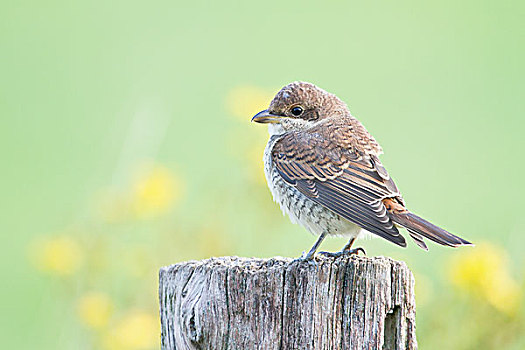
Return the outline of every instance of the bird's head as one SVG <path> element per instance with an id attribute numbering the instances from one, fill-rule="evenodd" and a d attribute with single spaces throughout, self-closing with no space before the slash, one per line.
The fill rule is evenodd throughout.
<path id="1" fill-rule="evenodd" d="M 294 82 L 282 88 L 276 95 L 271 102 L 268 109 L 261 111 L 252 118 L 254 122 L 269 124 L 272 133 L 282 133 L 287 131 L 307 129 L 324 119 L 349 114 L 346 104 L 334 95 L 325 91 L 310 83 L 304 82 Z"/>

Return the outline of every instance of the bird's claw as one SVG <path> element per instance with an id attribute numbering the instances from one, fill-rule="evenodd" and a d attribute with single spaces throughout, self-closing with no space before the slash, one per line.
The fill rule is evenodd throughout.
<path id="1" fill-rule="evenodd" d="M 359 252 L 362 252 L 364 256 L 365 254 L 366 256 L 366 252 L 363 248 L 359 247 L 353 249 L 343 250 L 336 252 L 332 252 L 322 251 L 318 253 L 327 257 L 331 257 L 336 258 L 347 255 L 358 255 Z"/>

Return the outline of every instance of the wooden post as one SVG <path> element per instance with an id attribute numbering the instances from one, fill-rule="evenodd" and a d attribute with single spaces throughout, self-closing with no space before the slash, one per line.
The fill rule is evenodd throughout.
<path id="1" fill-rule="evenodd" d="M 312 262 L 300 262 L 285 258 L 257 259 L 226 257 L 181 263 L 160 269 L 159 293 L 160 303 L 162 349 L 416 349 L 414 282 L 413 276 L 405 263 L 382 257 L 371 258 L 354 256 L 335 259 L 319 256 Z"/>

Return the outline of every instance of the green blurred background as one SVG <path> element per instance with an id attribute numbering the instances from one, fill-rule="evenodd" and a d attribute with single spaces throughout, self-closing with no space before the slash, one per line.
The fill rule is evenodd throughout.
<path id="1" fill-rule="evenodd" d="M 477 244 L 475 248 L 449 249 L 432 244 L 428 253 L 411 244 L 405 250 L 379 239 L 360 242 L 370 255 L 384 255 L 404 260 L 416 274 L 418 339 L 421 349 L 525 349 L 525 318 L 523 310 L 525 226 L 519 200 L 525 195 L 522 179 L 525 169 L 522 156 L 524 119 L 525 5 L 518 1 L 483 2 L 475 1 L 265 2 L 91 1 L 15 1 L 0 4 L 0 117 L 2 272 L 0 338 L 4 349 L 149 349 L 159 348 L 156 289 L 158 267 L 186 260 L 225 255 L 268 257 L 276 255 L 298 257 L 316 239 L 281 215 L 264 182 L 261 157 L 267 138 L 266 127 L 249 123 L 252 115 L 265 107 L 278 89 L 294 80 L 310 81 L 342 98 L 387 151 L 381 159 L 398 184 L 411 210 Z M 344 244 L 344 239 L 327 239 L 322 249 L 337 250 Z"/>

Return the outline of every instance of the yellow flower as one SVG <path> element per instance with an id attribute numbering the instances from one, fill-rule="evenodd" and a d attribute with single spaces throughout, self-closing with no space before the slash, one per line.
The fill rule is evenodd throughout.
<path id="1" fill-rule="evenodd" d="M 264 172 L 264 168 L 263 155 L 264 151 L 260 148 L 260 144 L 255 147 L 249 149 L 245 156 L 250 170 L 251 179 L 257 184 L 266 185 L 266 180 Z"/>
<path id="2" fill-rule="evenodd" d="M 36 267 L 42 271 L 57 275 L 66 276 L 71 275 L 77 271 L 82 263 L 83 257 L 82 251 L 80 246 L 71 236 L 61 236 L 45 240 L 38 240 L 32 244 L 32 248 L 30 251 L 31 257 Z"/>
<path id="3" fill-rule="evenodd" d="M 81 321 L 86 325 L 92 328 L 99 329 L 104 327 L 107 325 L 113 310 L 113 305 L 110 299 L 106 294 L 98 292 L 91 292 L 82 296 L 77 302 L 77 314 Z"/>
<path id="4" fill-rule="evenodd" d="M 251 117 L 260 111 L 266 109 L 273 97 L 273 92 L 253 86 L 239 86 L 230 91 L 226 99 L 226 105 L 229 112 L 234 116 L 244 121 L 249 121 Z"/>
<path id="5" fill-rule="evenodd" d="M 458 288 L 468 293 L 485 299 L 487 302 L 500 311 L 509 314 L 513 314 L 517 309 L 520 299 L 520 289 L 517 283 L 510 274 L 509 269 L 508 258 L 505 251 L 501 248 L 488 243 L 482 243 L 471 249 L 462 251 L 457 254 L 452 261 L 450 271 L 450 279 Z"/>
<path id="6" fill-rule="evenodd" d="M 243 161 L 247 169 L 248 176 L 254 183 L 262 185 L 266 184 L 263 167 L 263 153 L 264 147 L 268 139 L 267 127 L 260 125 L 251 125 L 249 122 L 253 115 L 267 108 L 270 102 L 273 98 L 274 92 L 253 86 L 248 85 L 246 86 L 239 86 L 231 90 L 227 96 L 226 101 L 227 108 L 229 113 L 245 123 L 241 125 L 246 129 L 240 132 L 236 131 L 236 137 L 229 140 L 235 140 L 228 148 L 236 151 L 235 156 Z"/>
<path id="7" fill-rule="evenodd" d="M 137 216 L 142 217 L 149 217 L 159 215 L 164 213 L 171 207 L 175 200 L 180 199 L 181 189 L 180 181 L 168 168 L 158 165 L 156 165 L 148 171 L 141 175 L 134 185 L 133 192 L 132 208 Z"/>
<path id="8" fill-rule="evenodd" d="M 158 348 L 160 336 L 160 329 L 157 317 L 146 312 L 134 310 L 129 313 L 121 319 L 107 335 L 105 342 L 106 348 L 113 350 L 136 350 Z"/>

